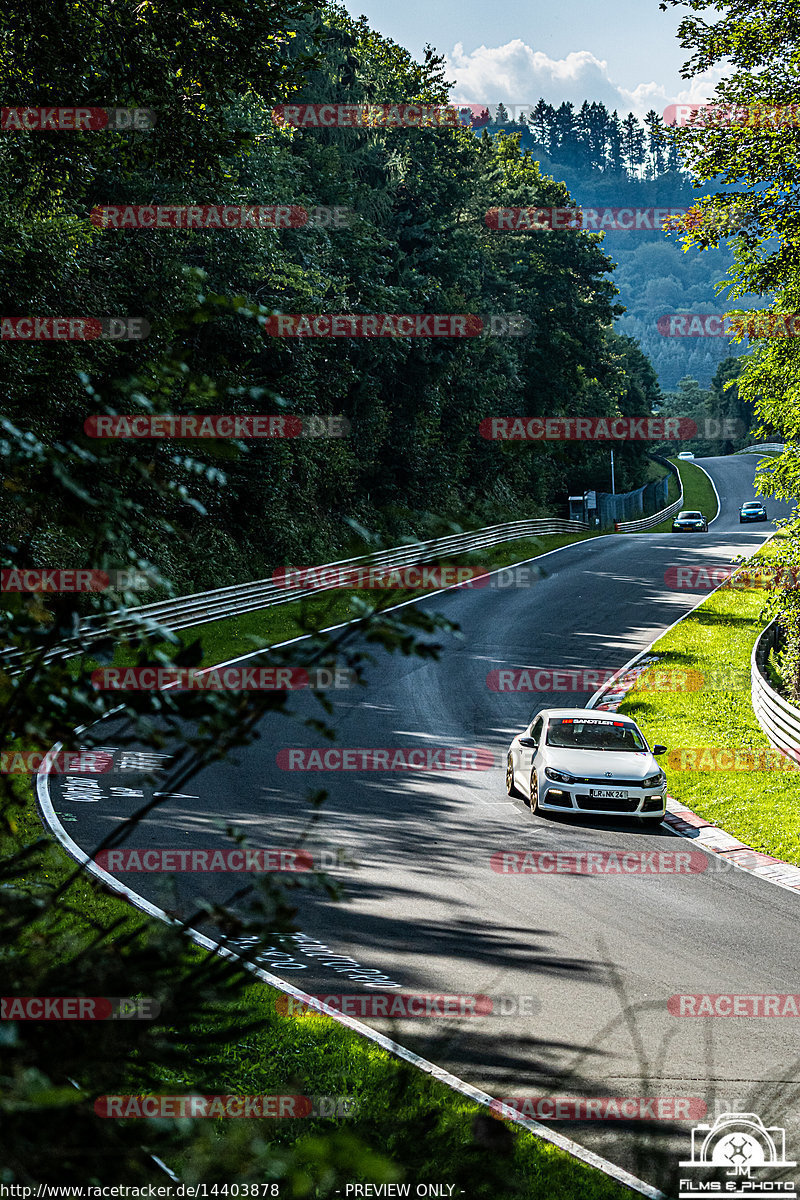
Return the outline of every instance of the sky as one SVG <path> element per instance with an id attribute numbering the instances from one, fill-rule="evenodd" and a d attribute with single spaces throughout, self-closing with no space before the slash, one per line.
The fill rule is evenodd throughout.
<path id="1" fill-rule="evenodd" d="M 542 97 L 552 104 L 598 100 L 623 115 L 632 110 L 640 118 L 651 108 L 660 113 L 670 103 L 708 100 L 712 96 L 721 71 L 687 81 L 679 73 L 689 53 L 681 48 L 675 32 L 687 10 L 683 5 L 660 12 L 658 0 L 514 0 L 510 3 L 496 4 L 475 0 L 343 0 L 352 16 L 365 15 L 371 27 L 404 47 L 419 60 L 426 42 L 447 58 L 447 78 L 455 83 L 450 100 L 467 103 L 531 104 Z"/>

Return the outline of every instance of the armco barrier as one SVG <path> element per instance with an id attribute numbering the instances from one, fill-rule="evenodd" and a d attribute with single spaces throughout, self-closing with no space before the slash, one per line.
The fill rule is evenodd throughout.
<path id="1" fill-rule="evenodd" d="M 113 615 L 83 618 L 79 634 L 64 641 L 50 653 L 70 657 L 85 651 L 89 643 L 111 633 L 119 637 L 160 627 L 174 631 L 289 602 L 314 593 L 332 589 L 326 584 L 300 589 L 286 588 L 270 578 L 116 611 Z M 320 572 L 335 568 L 365 567 L 387 569 L 425 565 L 446 557 L 536 535 L 588 532 L 591 527 L 585 522 L 545 518 L 509 522 L 464 533 L 408 544 L 382 551 L 315 567 Z M 3 653 L 3 663 L 13 666 L 20 653 L 10 650 Z"/>
<path id="2" fill-rule="evenodd" d="M 738 454 L 768 452 L 782 453 L 787 446 L 783 443 L 779 443 L 766 443 L 757 445 L 753 445 L 742 449 L 736 452 Z"/>
<path id="3" fill-rule="evenodd" d="M 800 760 L 800 710 L 775 691 L 767 681 L 765 666 L 770 650 L 774 647 L 777 633 L 777 621 L 773 621 L 763 631 L 756 642 L 751 657 L 751 692 L 753 709 L 758 722 L 773 748 L 785 753 L 796 761 Z"/>
<path id="4" fill-rule="evenodd" d="M 684 500 L 684 495 L 682 481 L 678 468 L 667 460 L 658 458 L 677 476 L 680 490 L 679 498 L 663 510 L 648 517 L 633 521 L 616 523 L 615 528 L 616 532 L 636 532 L 649 529 L 674 515 L 680 510 Z"/>

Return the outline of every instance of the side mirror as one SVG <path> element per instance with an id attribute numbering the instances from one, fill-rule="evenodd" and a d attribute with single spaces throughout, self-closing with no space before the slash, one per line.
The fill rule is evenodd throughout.
<path id="1" fill-rule="evenodd" d="M 664 745 L 661 744 L 657 744 L 652 747 L 652 752 L 654 756 L 660 755 L 666 752 L 668 748 Z"/>
<path id="2" fill-rule="evenodd" d="M 532 737 L 527 736 L 519 738 L 519 745 L 529 748 L 538 748 L 538 742 Z"/>

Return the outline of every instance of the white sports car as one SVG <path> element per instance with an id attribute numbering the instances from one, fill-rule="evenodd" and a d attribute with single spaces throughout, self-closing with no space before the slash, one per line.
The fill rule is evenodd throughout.
<path id="1" fill-rule="evenodd" d="M 641 731 L 631 718 L 616 713 L 587 709 L 544 709 L 536 715 L 530 726 L 511 741 L 507 761 L 506 785 L 509 796 L 521 790 L 535 813 L 568 812 L 601 815 L 635 815 L 660 822 L 665 815 L 666 777 L 653 756 L 666 752 L 666 746 L 655 745 L 650 749 Z"/>

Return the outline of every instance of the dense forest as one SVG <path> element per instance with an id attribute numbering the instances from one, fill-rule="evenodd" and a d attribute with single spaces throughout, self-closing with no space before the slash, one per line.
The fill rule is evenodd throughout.
<path id="1" fill-rule="evenodd" d="M 564 183 L 580 208 L 633 207 L 641 209 L 693 207 L 704 196 L 725 192 L 723 185 L 693 189 L 690 176 L 681 166 L 675 142 L 666 137 L 663 119 L 652 109 L 641 123 L 632 112 L 623 119 L 600 103 L 585 101 L 580 108 L 566 102 L 555 107 L 541 99 L 533 107 L 477 106 L 460 107 L 461 118 L 476 132 L 518 134 L 522 150 L 529 150 L 544 174 Z M 658 317 L 671 312 L 717 313 L 726 311 L 726 293 L 717 294 L 715 285 L 726 278 L 733 264 L 733 252 L 725 242 L 713 249 L 684 251 L 679 234 L 643 228 L 631 232 L 611 230 L 604 232 L 603 249 L 616 265 L 613 278 L 626 311 L 616 322 L 616 330 L 635 339 L 655 367 L 661 387 L 673 390 L 683 376 L 692 376 L 706 388 L 723 359 L 747 352 L 748 342 L 733 343 L 727 338 L 666 338 L 657 331 Z M 736 307 L 750 307 L 742 301 Z"/>
<path id="2" fill-rule="evenodd" d="M 644 415 L 660 394 L 653 370 L 634 341 L 612 331 L 617 303 L 609 258 L 597 240 L 561 233 L 545 238 L 506 237 L 485 227 L 490 205 L 569 204 L 568 188 L 548 178 L 514 136 L 476 137 L 468 128 L 290 128 L 272 120 L 272 106 L 283 101 L 448 101 L 442 61 L 431 53 L 423 63 L 334 6 L 322 18 L 299 7 L 295 33 L 275 56 L 253 44 L 205 65 L 205 93 L 187 104 L 167 51 L 157 45 L 128 71 L 101 45 L 89 47 L 104 68 L 87 89 L 96 98 L 153 109 L 154 128 L 124 132 L 6 133 L 0 147 L 2 253 L 8 314 L 146 318 L 152 331 L 146 340 L 0 341 L 0 377 L 5 411 L 15 427 L 65 449 L 89 495 L 99 477 L 125 490 L 141 511 L 135 551 L 156 563 L 181 592 L 259 576 L 279 562 L 328 561 L 354 546 L 352 521 L 390 541 L 441 532 L 447 521 L 473 525 L 561 510 L 568 493 L 608 486 L 607 450 L 585 444 L 498 444 L 479 437 L 479 422 L 492 415 Z M 349 436 L 229 441 L 99 441 L 84 434 L 85 421 L 96 413 L 203 413 L 341 414 L 351 423 Z M 279 338 L 264 335 L 270 313 L 408 313 L 523 314 L 529 322 L 525 335 L 448 338 Z M 99 205 L 274 204 L 341 209 L 346 218 L 282 229 L 105 228 L 92 213 Z M 100 551 L 124 563 L 131 546 L 96 547 L 87 528 L 78 545 L 46 493 L 38 500 L 35 520 L 15 514 L 36 478 L 16 476 L 0 494 L 0 518 L 29 565 L 98 560 Z M 90 21 L 72 9 L 33 77 L 33 44 L 23 28 L 10 48 L 11 93 L 46 100 L 59 79 L 79 76 L 85 41 L 98 37 Z M 640 442 L 620 448 L 617 490 L 644 482 L 647 446 Z M 175 510 L 150 496 L 151 481 L 170 482 Z M 163 530 L 176 517 L 185 537 L 182 546 Z M 184 50 L 186 70 L 194 69 L 191 41 Z"/>

